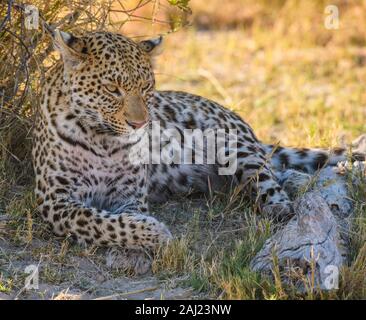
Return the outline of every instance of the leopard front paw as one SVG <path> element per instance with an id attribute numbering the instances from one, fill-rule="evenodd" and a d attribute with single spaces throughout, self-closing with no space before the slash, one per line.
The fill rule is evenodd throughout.
<path id="1" fill-rule="evenodd" d="M 138 244 L 142 247 L 146 249 L 154 250 L 161 246 L 166 244 L 173 238 L 171 233 L 164 223 L 160 222 L 154 218 L 150 216 L 140 215 L 132 215 L 127 218 L 128 224 L 133 240 L 134 244 Z"/>
<path id="2" fill-rule="evenodd" d="M 108 251 L 106 259 L 106 263 L 109 268 L 117 270 L 121 270 L 129 274 L 136 275 L 142 275 L 147 273 L 151 268 L 152 260 L 150 256 L 146 254 L 143 250 L 123 249 L 119 248 L 113 248 Z"/>
<path id="3" fill-rule="evenodd" d="M 276 222 L 282 223 L 287 221 L 293 217 L 295 215 L 293 207 L 291 203 L 287 202 L 285 203 L 267 204 L 262 207 L 262 212 L 265 216 L 269 217 L 275 221 Z"/>

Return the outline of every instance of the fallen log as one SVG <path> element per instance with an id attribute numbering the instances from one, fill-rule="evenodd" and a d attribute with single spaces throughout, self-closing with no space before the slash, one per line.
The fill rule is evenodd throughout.
<path id="1" fill-rule="evenodd" d="M 362 154 L 366 154 L 366 134 L 363 134 L 353 141 L 350 145 L 350 147 L 352 150 L 354 152 Z"/>
<path id="2" fill-rule="evenodd" d="M 323 289 L 329 289 L 327 279 L 330 271 L 334 272 L 338 272 L 340 267 L 345 263 L 346 259 L 347 251 L 343 243 L 337 222 L 324 199 L 316 192 L 310 192 L 301 197 L 296 200 L 294 208 L 295 208 L 296 216 L 290 220 L 286 226 L 277 232 L 269 239 L 265 243 L 263 247 L 252 261 L 250 266 L 254 270 L 270 274 L 274 271 L 276 261 L 284 276 L 289 277 L 293 270 L 301 269 L 303 274 L 308 280 L 313 279 L 316 287 Z M 299 286 L 304 285 L 299 282 Z"/>
<path id="3" fill-rule="evenodd" d="M 353 204 L 350 197 L 348 183 L 359 183 L 359 178 L 365 176 L 365 163 L 356 162 L 352 166 L 345 162 L 335 167 L 326 167 L 313 176 L 294 170 L 287 170 L 278 177 L 284 189 L 294 200 L 294 207 L 295 215 L 286 225 L 267 240 L 262 248 L 251 262 L 251 269 L 273 275 L 276 267 L 280 270 L 284 280 L 293 282 L 292 275 L 300 270 L 303 277 L 297 284 L 300 290 L 304 288 L 304 279 L 310 283 L 316 288 L 326 290 L 337 288 L 338 275 L 341 267 L 348 262 L 350 223 L 353 210 Z"/>

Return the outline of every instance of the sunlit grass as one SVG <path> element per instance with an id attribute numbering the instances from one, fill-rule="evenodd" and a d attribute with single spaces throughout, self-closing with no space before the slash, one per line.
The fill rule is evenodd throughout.
<path id="1" fill-rule="evenodd" d="M 326 47 L 315 47 L 299 49 L 286 47 L 286 37 L 281 42 L 272 42 L 269 37 L 267 43 L 259 44 L 243 30 L 215 32 L 199 32 L 192 30 L 171 35 L 166 38 L 165 50 L 157 62 L 157 71 L 158 88 L 162 90 L 180 90 L 192 92 L 215 100 L 240 114 L 254 129 L 260 139 L 266 142 L 280 142 L 286 145 L 311 146 L 334 146 L 354 138 L 366 131 L 366 95 L 364 89 L 366 78 L 366 66 L 358 61 L 365 56 L 364 50 L 351 47 L 334 46 Z"/>

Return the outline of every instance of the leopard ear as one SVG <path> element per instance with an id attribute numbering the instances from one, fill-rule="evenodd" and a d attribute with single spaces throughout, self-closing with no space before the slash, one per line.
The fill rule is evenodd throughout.
<path id="1" fill-rule="evenodd" d="M 139 42 L 139 44 L 140 48 L 153 57 L 159 55 L 162 51 L 163 36 L 159 36 L 158 38 L 151 39 Z"/>
<path id="2" fill-rule="evenodd" d="M 80 69 L 83 64 L 88 58 L 87 50 L 83 40 L 80 38 L 74 36 L 70 33 L 61 31 L 57 29 L 52 33 L 53 42 L 55 47 L 60 53 L 64 62 L 65 67 L 68 69 Z"/>

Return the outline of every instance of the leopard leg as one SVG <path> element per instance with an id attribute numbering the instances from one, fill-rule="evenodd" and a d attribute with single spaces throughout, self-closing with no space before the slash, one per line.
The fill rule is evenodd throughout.
<path id="1" fill-rule="evenodd" d="M 171 234 L 165 225 L 159 222 L 153 217 L 137 213 L 126 213 L 112 214 L 105 210 L 101 210 L 91 207 L 87 207 L 82 203 L 72 200 L 56 198 L 54 201 L 45 201 L 39 208 L 45 220 L 51 223 L 56 234 L 61 235 L 72 235 L 79 243 L 86 244 L 91 244 L 103 246 L 118 246 L 130 249 L 155 249 L 172 238 Z"/>
<path id="2" fill-rule="evenodd" d="M 227 150 L 232 151 L 237 160 L 235 174 L 234 174 L 238 184 L 246 186 L 255 191 L 255 199 L 258 204 L 262 212 L 278 220 L 286 220 L 293 215 L 293 210 L 291 202 L 288 196 L 279 184 L 276 179 L 265 156 L 265 152 L 260 143 L 256 141 L 248 142 L 249 138 L 241 142 L 239 138 L 236 150 Z"/>

